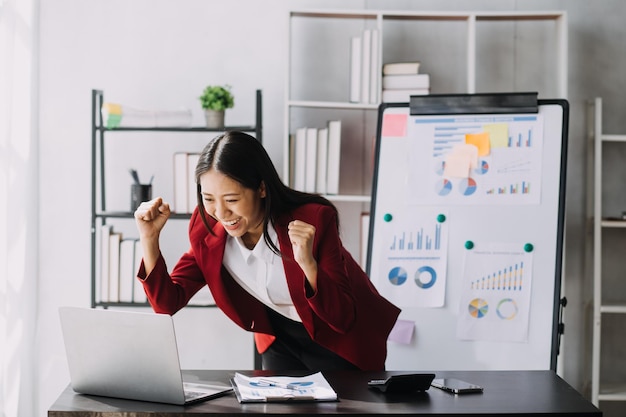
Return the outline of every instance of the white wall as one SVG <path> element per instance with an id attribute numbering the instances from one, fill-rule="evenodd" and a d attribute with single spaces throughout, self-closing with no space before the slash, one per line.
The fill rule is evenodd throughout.
<path id="1" fill-rule="evenodd" d="M 181 106 L 192 108 L 196 125 L 203 123 L 197 96 L 206 84 L 221 83 L 232 84 L 237 106 L 227 112 L 227 124 L 253 124 L 254 90 L 263 89 L 264 119 L 264 142 L 281 173 L 286 59 L 287 9 L 292 8 L 338 8 L 337 1 L 249 0 L 189 0 L 178 2 L 159 0 L 71 0 L 41 1 L 40 112 L 40 202 L 41 239 L 39 264 L 40 284 L 38 381 L 39 387 L 38 408 L 42 417 L 69 381 L 57 314 L 59 305 L 89 305 L 90 173 L 90 89 L 104 89 L 105 99 L 147 109 L 164 109 Z M 566 311 L 565 355 L 558 359 L 564 363 L 564 379 L 584 391 L 588 354 L 585 348 L 586 308 L 590 281 L 582 271 L 584 232 L 584 100 L 599 95 L 605 96 L 605 109 L 617 108 L 622 96 L 612 86 L 625 84 L 621 70 L 624 66 L 623 42 L 611 43 L 610 39 L 625 39 L 626 29 L 615 17 L 626 12 L 620 0 L 588 5 L 584 0 L 506 1 L 356 1 L 341 1 L 340 8 L 366 8 L 450 10 L 568 10 L 570 26 L 570 99 L 572 106 L 567 201 L 566 294 L 570 302 Z M 252 338 L 233 326 L 217 309 L 186 309 L 176 316 L 184 368 L 250 368 L 252 364 Z M 136 166 L 142 174 L 155 173 L 155 193 L 167 191 L 158 159 L 164 151 L 147 140 L 145 152 L 137 157 Z M 120 204 L 125 204 L 131 179 L 122 174 L 119 181 Z M 626 131 L 619 115 L 606 115 L 609 126 Z M 593 50 L 593 60 L 588 59 L 588 50 Z"/>

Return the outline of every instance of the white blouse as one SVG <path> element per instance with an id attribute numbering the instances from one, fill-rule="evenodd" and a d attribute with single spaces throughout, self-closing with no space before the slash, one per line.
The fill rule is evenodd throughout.
<path id="1" fill-rule="evenodd" d="M 227 236 L 226 245 L 223 260 L 223 264 L 238 284 L 258 300 L 282 315 L 293 320 L 301 322 L 290 296 L 286 280 L 286 276 L 281 258 L 273 252 L 264 240 L 264 235 L 261 235 L 260 239 L 252 250 L 247 248 L 240 237 Z M 268 235 L 273 243 L 278 247 L 277 233 L 270 223 L 268 227 Z"/>

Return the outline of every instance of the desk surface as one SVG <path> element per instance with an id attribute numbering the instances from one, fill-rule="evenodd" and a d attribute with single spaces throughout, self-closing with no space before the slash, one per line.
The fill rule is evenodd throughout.
<path id="1" fill-rule="evenodd" d="M 453 395 L 432 387 L 424 393 L 400 394 L 383 394 L 366 386 L 369 379 L 380 379 L 393 374 L 408 373 L 412 371 L 362 372 L 340 371 L 323 373 L 338 394 L 339 402 L 250 404 L 239 404 L 234 394 L 187 406 L 179 406 L 77 394 L 68 386 L 49 410 L 48 417 L 75 417 L 88 415 L 92 417 L 139 417 L 170 416 L 175 417 L 241 414 L 258 415 L 298 414 L 303 415 L 327 414 L 344 415 L 397 415 L 422 414 L 440 416 L 512 415 L 517 416 L 602 416 L 600 411 L 552 371 L 458 371 L 434 372 L 437 377 L 455 377 L 484 387 L 484 394 Z M 196 371 L 184 371 L 185 379 L 200 381 L 229 381 L 236 371 L 222 370 L 200 370 Z M 262 371 L 237 371 L 250 375 L 271 375 L 271 373 Z"/>

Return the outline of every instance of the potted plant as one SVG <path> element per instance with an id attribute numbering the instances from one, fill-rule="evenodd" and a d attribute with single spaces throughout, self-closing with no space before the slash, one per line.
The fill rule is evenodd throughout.
<path id="1" fill-rule="evenodd" d="M 224 86 L 207 86 L 200 97 L 201 105 L 205 112 L 207 128 L 224 128 L 224 118 L 225 110 L 234 106 L 234 98 L 231 92 L 231 88 L 228 84 Z"/>

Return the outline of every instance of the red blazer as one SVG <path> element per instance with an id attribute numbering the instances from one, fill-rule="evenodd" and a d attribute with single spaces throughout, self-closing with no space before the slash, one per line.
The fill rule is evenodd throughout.
<path id="1" fill-rule="evenodd" d="M 336 214 L 332 208 L 316 204 L 307 204 L 297 209 L 289 215 L 278 219 L 275 225 L 288 286 L 293 303 L 306 329 L 313 340 L 364 370 L 385 370 L 388 336 L 400 312 L 398 308 L 380 295 L 366 274 L 343 246 L 336 227 Z M 208 285 L 218 307 L 233 321 L 243 329 L 254 332 L 258 350 L 262 353 L 274 341 L 273 332 L 264 305 L 239 286 L 222 265 L 227 234 L 221 224 L 209 217 L 215 236 L 207 231 L 196 208 L 189 225 L 190 250 L 181 257 L 170 275 L 162 256 L 150 275 L 146 277 L 143 263 L 139 272 L 149 301 L 156 313 L 173 314 L 186 305 L 192 296 L 204 286 Z M 307 298 L 304 273 L 293 259 L 293 253 L 287 231 L 287 224 L 295 218 L 316 226 L 313 254 L 318 263 L 317 291 Z"/>

